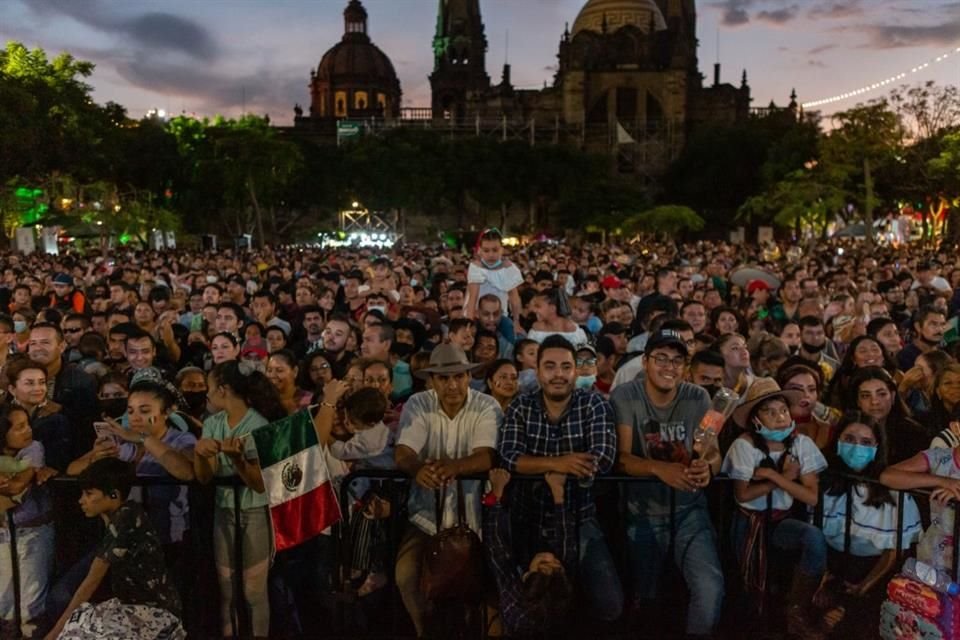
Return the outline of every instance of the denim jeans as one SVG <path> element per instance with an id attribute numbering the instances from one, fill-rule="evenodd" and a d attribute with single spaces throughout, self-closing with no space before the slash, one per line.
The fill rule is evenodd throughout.
<path id="1" fill-rule="evenodd" d="M 593 517 L 579 523 L 579 562 L 577 580 L 587 601 L 588 609 L 595 618 L 605 622 L 618 620 L 623 610 L 623 592 L 615 564 L 597 520 Z"/>
<path id="2" fill-rule="evenodd" d="M 710 635 L 719 620 L 724 594 L 724 580 L 717 549 L 716 536 L 706 508 L 698 505 L 676 512 L 673 559 L 683 576 L 690 595 L 687 616 L 686 633 L 690 635 Z M 627 515 L 628 558 L 633 575 L 635 596 L 642 600 L 653 600 L 657 597 L 659 580 L 670 544 L 671 525 L 669 516 L 639 518 Z"/>
<path id="3" fill-rule="evenodd" d="M 19 572 L 20 596 L 21 632 L 28 637 L 32 634 L 36 625 L 42 621 L 50 578 L 53 569 L 54 551 L 54 528 L 52 523 L 35 527 L 21 528 L 16 531 L 16 546 Z M 0 618 L 12 622 L 15 618 L 14 589 L 12 566 L 11 547 L 8 534 L 0 544 Z"/>
<path id="4" fill-rule="evenodd" d="M 790 551 L 799 550 L 801 554 L 799 568 L 807 577 L 820 577 L 825 573 L 827 561 L 827 545 L 821 529 L 809 523 L 792 518 L 788 518 L 776 523 L 771 523 L 774 529 L 769 534 L 772 547 Z M 739 565 L 743 562 L 742 553 L 743 543 L 749 529 L 749 522 L 746 516 L 738 512 L 732 526 L 732 535 Z M 769 562 L 776 560 L 772 554 L 768 554 Z"/>

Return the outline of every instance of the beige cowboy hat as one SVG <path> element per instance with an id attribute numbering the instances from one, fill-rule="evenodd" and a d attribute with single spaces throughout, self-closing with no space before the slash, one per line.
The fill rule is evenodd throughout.
<path id="1" fill-rule="evenodd" d="M 782 390 L 775 380 L 769 377 L 756 378 L 749 387 L 742 402 L 734 411 L 732 415 L 734 422 L 742 428 L 746 428 L 746 422 L 754 407 L 763 402 L 775 398 L 782 398 L 790 405 L 794 404 L 802 397 L 802 392 L 798 390 Z"/>
<path id="2" fill-rule="evenodd" d="M 466 355 L 462 349 L 452 344 L 442 344 L 433 349 L 430 354 L 429 366 L 416 372 L 417 377 L 425 378 L 431 374 L 452 374 L 472 371 L 484 365 L 470 363 Z"/>

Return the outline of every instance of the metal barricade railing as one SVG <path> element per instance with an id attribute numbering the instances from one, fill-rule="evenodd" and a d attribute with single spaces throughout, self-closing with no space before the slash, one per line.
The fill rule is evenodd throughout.
<path id="1" fill-rule="evenodd" d="M 143 489 L 142 502 L 145 510 L 149 506 L 149 487 L 179 486 L 188 488 L 204 486 L 233 488 L 234 542 L 234 564 L 233 569 L 234 585 L 231 598 L 232 638 L 236 639 L 252 637 L 249 615 L 240 615 L 246 608 L 243 587 L 243 542 L 241 532 L 241 489 L 246 488 L 246 484 L 238 477 L 215 477 L 204 485 L 195 482 L 187 483 L 171 478 L 157 478 L 137 477 L 131 487 Z M 6 522 L 10 540 L 11 573 L 13 586 L 14 626 L 12 638 L 21 638 L 23 622 L 21 613 L 22 593 L 22 584 L 19 557 L 17 550 L 17 528 L 14 522 L 14 514 L 11 509 L 7 514 Z M 69 476 L 57 476 L 48 481 L 47 485 L 54 491 L 70 486 L 77 486 L 78 478 Z M 191 504 L 190 509 L 192 514 L 195 505 Z"/>
<path id="2" fill-rule="evenodd" d="M 403 472 L 368 469 L 353 471 L 340 480 L 340 502 L 345 516 L 334 530 L 336 545 L 333 571 L 340 579 L 335 588 L 339 589 L 348 573 L 347 559 L 341 554 L 350 532 L 349 522 L 350 488 L 355 481 L 362 479 L 409 484 L 412 480 Z M 233 493 L 234 503 L 234 584 L 230 608 L 232 633 L 233 638 L 251 637 L 251 619 L 246 607 L 243 589 L 243 548 L 241 514 L 241 492 L 236 489 Z M 23 622 L 20 618 L 21 608 L 22 579 L 17 554 L 17 532 L 13 522 L 13 512 L 7 511 L 7 520 L 10 542 L 11 570 L 14 593 L 14 638 L 18 637 Z M 898 567 L 903 558 L 904 512 L 906 496 L 911 495 L 923 499 L 929 499 L 931 491 L 922 490 L 895 491 L 897 508 L 896 561 Z M 853 490 L 856 485 L 882 484 L 873 479 L 859 476 L 843 475 L 852 482 L 847 483 L 844 537 L 844 551 L 848 556 L 851 546 L 851 531 L 853 519 Z M 960 574 L 960 503 L 953 502 L 954 515 L 953 530 L 953 576 L 956 581 Z M 202 486 L 197 483 L 184 483 L 172 479 L 138 478 L 133 486 L 145 488 L 144 502 L 149 501 L 149 486 Z M 658 479 L 616 475 L 596 477 L 596 483 L 621 485 L 643 483 L 662 484 Z M 239 489 L 247 486 L 238 478 L 213 478 L 209 485 Z M 670 544 L 676 536 L 676 509 L 675 490 L 670 488 Z M 813 523 L 822 527 L 822 505 L 826 487 L 822 480 L 819 485 L 820 499 L 813 515 Z M 55 491 L 69 485 L 76 485 L 77 478 L 57 477 L 48 482 Z M 397 539 L 397 528 L 402 524 L 397 518 L 402 509 L 394 508 L 391 513 L 392 538 Z M 400 626 L 400 609 L 396 605 L 394 592 L 391 618 L 393 631 Z M 513 475 L 511 482 L 525 482 L 542 481 L 542 476 Z M 344 612 L 341 600 L 341 605 L 336 612 L 336 627 L 343 628 Z M 463 476 L 465 480 L 487 481 L 487 474 Z M 721 540 L 726 533 L 724 526 L 716 527 Z M 721 475 L 713 479 L 721 482 L 731 480 Z M 197 506 L 191 503 L 191 511 Z"/>

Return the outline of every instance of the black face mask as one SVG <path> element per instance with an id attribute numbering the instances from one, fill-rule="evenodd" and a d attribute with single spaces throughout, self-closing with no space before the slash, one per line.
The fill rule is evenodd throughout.
<path id="1" fill-rule="evenodd" d="M 191 412 L 201 412 L 206 408 L 207 398 L 207 391 L 187 391 L 185 392 L 181 392 Z"/>
<path id="2" fill-rule="evenodd" d="M 803 341 L 802 347 L 805 352 L 812 354 L 816 354 L 821 352 L 825 348 L 825 343 L 820 345 L 812 345 Z"/>
<path id="3" fill-rule="evenodd" d="M 798 345 L 793 345 L 788 348 L 788 349 L 791 356 L 795 355 L 799 352 L 800 346 Z"/>
<path id="4" fill-rule="evenodd" d="M 721 387 L 720 385 L 701 385 L 704 390 L 706 390 L 711 399 L 712 399 L 717 392 L 718 392 Z"/>
<path id="5" fill-rule="evenodd" d="M 98 401 L 98 405 L 99 409 L 102 414 L 115 419 L 120 418 L 127 410 L 128 398 L 112 398 L 110 399 L 102 399 Z"/>

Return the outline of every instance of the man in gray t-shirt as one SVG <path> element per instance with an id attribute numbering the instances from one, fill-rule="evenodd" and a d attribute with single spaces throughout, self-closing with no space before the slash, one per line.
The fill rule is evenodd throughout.
<path id="1" fill-rule="evenodd" d="M 634 580 L 634 592 L 640 599 L 651 600 L 656 597 L 659 578 L 666 554 L 672 549 L 675 561 L 683 575 L 690 593 L 686 634 L 710 636 L 719 618 L 724 590 L 723 577 L 717 552 L 715 536 L 702 489 L 709 484 L 713 470 L 704 460 L 693 458 L 693 439 L 696 428 L 711 404 L 705 389 L 682 381 L 688 353 L 687 346 L 679 334 L 671 330 L 662 330 L 650 336 L 645 348 L 643 373 L 632 381 L 613 390 L 610 400 L 615 410 L 618 435 L 618 470 L 629 475 L 659 480 L 628 484 L 626 517 L 629 558 Z"/>

